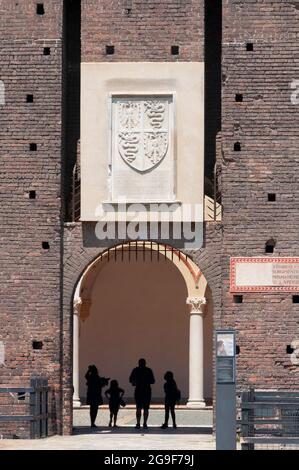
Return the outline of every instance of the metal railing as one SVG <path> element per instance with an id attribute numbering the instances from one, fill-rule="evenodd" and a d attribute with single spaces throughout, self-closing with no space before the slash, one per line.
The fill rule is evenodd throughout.
<path id="1" fill-rule="evenodd" d="M 44 378 L 32 378 L 30 382 L 30 387 L 0 387 L 0 395 L 2 394 L 16 397 L 19 405 L 23 402 L 24 406 L 22 408 L 30 412 L 27 414 L 18 414 L 0 415 L 0 426 L 3 423 L 28 423 L 29 427 L 29 433 L 28 437 L 31 439 L 36 439 L 43 438 L 48 436 L 48 423 L 49 419 L 48 400 L 48 395 L 49 389 L 48 384 L 48 380 Z M 16 408 L 12 404 L 10 408 Z M 16 427 L 16 433 L 17 431 L 17 425 Z"/>
<path id="2" fill-rule="evenodd" d="M 214 172 L 213 181 L 211 179 L 212 190 L 210 191 L 210 195 L 206 194 L 204 198 L 204 209 L 205 213 L 204 220 L 208 222 L 217 221 L 221 221 L 222 215 L 221 196 L 221 192 L 219 186 L 219 181 L 221 169 L 220 165 L 215 164 L 214 168 Z M 73 169 L 72 176 L 72 183 L 71 206 L 71 218 L 72 222 L 76 222 L 80 221 L 81 201 L 81 190 L 80 169 L 78 165 L 79 164 L 75 164 Z"/>
<path id="3" fill-rule="evenodd" d="M 221 220 L 222 216 L 221 194 L 219 182 L 221 171 L 221 166 L 216 162 L 214 166 L 214 192 L 213 196 L 214 202 L 214 221 Z"/>
<path id="4" fill-rule="evenodd" d="M 80 219 L 81 203 L 80 198 L 81 200 L 81 191 L 80 172 L 77 164 L 74 165 L 72 176 L 72 194 L 71 198 L 72 202 L 72 222 L 78 222 Z"/>
<path id="5" fill-rule="evenodd" d="M 241 423 L 242 450 L 267 449 L 299 449 L 299 391 L 286 392 L 282 391 L 258 391 L 251 389 L 248 391 L 244 391 L 241 396 Z"/>
<path id="6" fill-rule="evenodd" d="M 215 163 L 214 167 L 213 178 L 205 178 L 205 186 L 204 209 L 205 212 L 204 219 L 206 222 L 210 222 L 221 221 L 222 219 L 221 191 L 220 188 L 221 164 Z"/>
<path id="7" fill-rule="evenodd" d="M 206 222 L 210 222 L 221 221 L 222 217 L 222 208 L 220 204 L 218 203 L 215 204 L 215 200 L 210 197 L 206 195 L 205 194 L 204 203 L 204 208 L 205 214 L 204 219 Z"/>

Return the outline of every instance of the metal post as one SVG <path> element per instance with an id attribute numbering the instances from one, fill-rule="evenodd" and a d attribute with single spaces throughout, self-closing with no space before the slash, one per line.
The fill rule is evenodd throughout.
<path id="1" fill-rule="evenodd" d="M 216 330 L 216 343 L 215 347 L 216 355 L 216 450 L 236 450 L 236 382 L 235 359 L 236 352 L 235 343 L 235 330 Z"/>
<path id="2" fill-rule="evenodd" d="M 243 403 L 247 403 L 248 401 L 248 392 L 244 391 L 246 392 L 242 392 L 241 399 L 241 423 L 242 421 L 241 428 L 241 433 L 242 437 L 246 439 L 247 436 L 248 438 L 249 432 L 248 428 L 249 424 L 248 409 L 244 407 L 243 408 Z M 246 442 L 242 444 L 242 450 L 248 450 L 248 442 L 247 444 Z"/>
<path id="3" fill-rule="evenodd" d="M 37 396 L 36 387 L 37 380 L 32 378 L 30 383 L 33 390 L 30 394 L 30 414 L 32 418 L 31 422 L 30 423 L 30 439 L 36 439 L 37 437 L 37 431 L 36 410 Z"/>
<path id="4" fill-rule="evenodd" d="M 254 409 L 249 409 L 248 412 L 248 436 L 250 437 L 254 437 Z M 254 401 L 254 390 L 255 389 L 251 388 L 248 393 L 248 402 L 253 403 Z M 247 451 L 248 450 L 254 450 L 254 443 L 248 443 Z"/>
<path id="5" fill-rule="evenodd" d="M 41 397 L 41 382 L 38 378 L 37 382 L 36 399 L 36 419 L 37 423 L 36 424 L 37 434 L 37 438 L 41 438 L 41 404 L 42 406 Z"/>
<path id="6" fill-rule="evenodd" d="M 41 430 L 41 437 L 47 437 L 47 413 L 48 415 L 47 406 L 47 394 L 48 396 L 47 387 L 47 380 L 43 378 L 42 383 L 42 392 L 41 411 L 42 417 L 41 425 L 42 423 Z"/>

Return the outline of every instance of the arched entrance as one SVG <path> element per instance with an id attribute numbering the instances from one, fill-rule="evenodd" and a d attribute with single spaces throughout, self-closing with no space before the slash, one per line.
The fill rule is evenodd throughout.
<path id="1" fill-rule="evenodd" d="M 163 376 L 166 370 L 172 370 L 188 407 L 199 408 L 204 407 L 207 400 L 212 398 L 212 298 L 206 279 L 191 259 L 179 251 L 169 246 L 148 242 L 129 242 L 105 251 L 86 268 L 77 285 L 74 298 L 73 380 L 74 388 L 74 405 L 84 402 L 85 392 L 84 374 L 89 363 L 95 363 L 103 375 L 117 379 L 126 392 L 127 399 L 133 398 L 133 390 L 128 381 L 130 372 L 140 357 L 145 357 L 155 373 L 156 383 L 153 389 L 153 401 L 162 403 L 163 393 Z"/>

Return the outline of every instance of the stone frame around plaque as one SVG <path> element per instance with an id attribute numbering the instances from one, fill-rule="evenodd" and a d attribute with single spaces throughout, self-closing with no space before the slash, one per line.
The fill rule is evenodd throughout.
<path id="1" fill-rule="evenodd" d="M 237 270 L 238 266 L 250 266 L 254 267 L 259 265 L 264 266 L 272 270 L 274 266 L 284 265 L 286 266 L 295 265 L 299 267 L 299 257 L 232 257 L 230 260 L 230 292 L 233 293 L 256 292 L 288 292 L 293 293 L 299 292 L 299 284 L 288 285 L 284 282 L 279 285 L 278 280 L 276 283 L 272 282 L 265 283 L 256 281 L 248 283 L 238 284 L 237 279 Z M 268 273 L 268 277 L 273 275 Z"/>
<path id="2" fill-rule="evenodd" d="M 130 93 L 120 92 L 113 92 L 109 93 L 109 151 L 108 178 L 109 198 L 104 203 L 116 204 L 120 202 L 145 204 L 156 203 L 160 204 L 167 203 L 179 203 L 176 196 L 177 189 L 176 124 L 176 93 L 172 91 L 155 92 L 135 91 Z M 168 141 L 166 155 L 161 157 L 159 161 L 147 168 L 143 169 L 139 168 L 135 162 L 126 160 L 120 153 L 118 146 L 118 129 L 117 125 L 116 108 L 116 103 L 155 101 L 160 99 L 168 103 L 167 111 L 168 125 Z M 160 168 L 163 168 L 164 180 L 161 178 L 163 187 L 160 192 L 153 196 L 152 189 L 159 188 L 156 182 L 157 176 L 161 175 Z M 118 188 L 121 186 L 120 178 L 121 173 L 124 178 L 123 185 L 125 189 L 123 192 Z M 149 134 L 149 128 L 145 132 L 143 127 L 143 139 L 145 134 Z M 131 192 L 137 184 L 137 192 Z M 154 130 L 159 134 L 159 128 Z M 144 115 L 141 118 L 144 123 Z M 127 156 L 131 159 L 131 153 Z M 165 128 L 161 131 L 165 133 Z M 143 192 L 138 189 L 142 188 Z"/>
<path id="3" fill-rule="evenodd" d="M 81 63 L 81 133 L 80 156 L 81 184 L 81 221 L 127 221 L 128 218 L 140 221 L 159 220 L 175 221 L 190 220 L 190 212 L 195 221 L 203 222 L 204 183 L 204 62 L 171 62 L 167 63 L 137 62 L 122 62 L 118 63 Z M 111 138 L 111 123 L 110 119 L 111 97 L 117 95 L 164 96 L 173 95 L 173 160 L 171 188 L 165 195 L 153 190 L 147 191 L 147 197 L 134 197 L 132 203 L 127 194 L 126 201 L 113 201 L 112 193 Z M 164 162 L 153 173 L 160 177 L 159 172 Z M 138 202 L 140 206 L 136 209 Z"/>

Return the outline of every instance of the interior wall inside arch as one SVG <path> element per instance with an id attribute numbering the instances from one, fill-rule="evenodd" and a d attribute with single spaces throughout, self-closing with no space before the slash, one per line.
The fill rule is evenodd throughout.
<path id="1" fill-rule="evenodd" d="M 189 352 L 189 312 L 186 300 L 188 293 L 185 281 L 175 265 L 160 254 L 159 261 L 156 253 L 145 252 L 145 260 L 143 253 L 139 251 L 137 260 L 133 251 L 130 260 L 128 253 L 124 253 L 124 261 L 119 254 L 116 261 L 112 256 L 109 261 L 103 263 L 92 289 L 91 299 L 92 303 L 89 318 L 80 324 L 80 397 L 86 397 L 86 389 L 84 375 L 89 364 L 96 364 L 101 374 L 118 380 L 120 385 L 125 389 L 127 397 L 133 397 L 134 391 L 128 380 L 131 371 L 140 357 L 145 357 L 155 375 L 156 383 L 153 387 L 153 399 L 160 402 L 163 395 L 163 376 L 166 370 L 173 370 L 183 397 L 188 398 Z"/>

